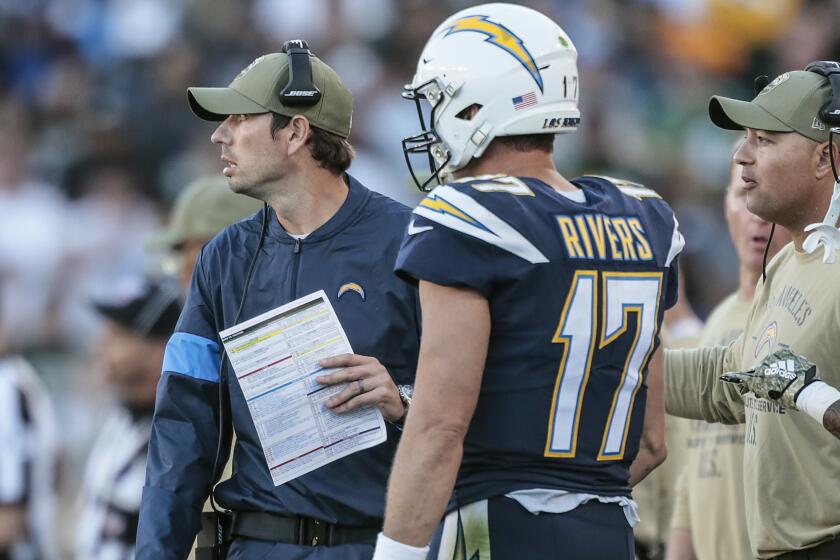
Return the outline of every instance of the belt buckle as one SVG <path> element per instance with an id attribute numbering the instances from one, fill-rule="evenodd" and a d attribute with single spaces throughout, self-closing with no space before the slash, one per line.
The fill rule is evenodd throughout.
<path id="1" fill-rule="evenodd" d="M 310 546 L 326 546 L 330 544 L 331 524 L 322 520 L 307 518 L 301 519 L 303 526 L 303 535 L 302 544 Z"/>

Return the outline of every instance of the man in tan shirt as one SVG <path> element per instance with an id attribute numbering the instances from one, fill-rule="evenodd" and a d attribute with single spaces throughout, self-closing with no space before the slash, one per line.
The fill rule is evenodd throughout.
<path id="1" fill-rule="evenodd" d="M 744 425 L 711 424 L 700 420 L 682 421 L 687 423 L 686 433 L 682 434 L 687 440 L 686 449 L 674 468 L 681 472 L 676 483 L 672 526 L 668 542 L 666 560 L 714 560 L 719 559 L 744 560 L 752 558 L 747 535 L 743 482 Z M 747 185 L 742 178 L 742 167 L 733 162 L 724 205 L 729 230 L 739 261 L 739 287 L 712 311 L 699 338 L 699 346 L 727 345 L 740 335 L 748 316 L 758 280 L 761 276 L 765 246 L 770 243 L 768 257 L 772 258 L 791 238 L 786 230 L 778 227 L 770 240 L 771 224 L 750 212 L 746 206 Z"/>
<path id="2" fill-rule="evenodd" d="M 840 196 L 832 200 L 833 171 L 830 159 L 840 160 L 837 143 L 829 143 L 828 116 L 821 109 L 833 99 L 830 81 L 815 71 L 791 71 L 772 80 L 751 103 L 713 96 L 709 114 L 718 127 L 746 130 L 745 141 L 734 155 L 747 185 L 746 204 L 750 211 L 789 230 L 793 239 L 767 267 L 766 280 L 759 282 L 743 334 L 731 345 L 675 351 L 666 354 L 666 406 L 670 413 L 712 422 L 745 423 L 744 482 L 748 534 L 752 552 L 757 558 L 810 559 L 840 559 L 840 441 L 840 393 L 825 383 L 813 382 L 813 369 L 805 377 L 795 358 L 780 360 L 795 367 L 784 372 L 765 364 L 751 375 L 741 376 L 746 388 L 769 397 L 768 385 L 777 383 L 773 398 L 760 398 L 719 380 L 725 372 L 753 370 L 762 359 L 787 349 L 816 363 L 820 376 L 831 386 L 840 384 L 840 262 L 831 259 L 835 246 L 826 233 L 827 246 L 810 246 L 806 227 L 828 216 L 827 232 L 835 231 Z"/>
<path id="3" fill-rule="evenodd" d="M 634 528 L 636 560 L 661 560 L 665 558 L 666 542 L 668 540 L 675 498 L 675 483 L 683 467 L 686 448 L 687 430 L 690 420 L 666 415 L 665 422 L 665 434 L 668 453 L 667 460 L 633 488 L 632 495 L 638 507 L 640 521 Z M 685 294 L 684 268 L 679 270 L 680 278 L 678 289 L 678 299 L 676 305 L 665 312 L 660 333 L 663 348 L 692 348 L 697 346 L 704 323 L 696 316 Z"/>

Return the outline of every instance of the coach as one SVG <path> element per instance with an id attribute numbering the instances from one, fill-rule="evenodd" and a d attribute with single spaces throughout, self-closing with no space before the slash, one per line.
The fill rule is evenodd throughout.
<path id="1" fill-rule="evenodd" d="M 259 57 L 224 88 L 189 88 L 191 110 L 205 120 L 222 121 L 210 139 L 220 146 L 230 189 L 266 202 L 264 210 L 223 230 L 203 249 L 197 261 L 183 314 L 168 345 L 157 397 L 139 525 L 137 559 L 184 559 L 199 527 L 199 511 L 218 475 L 212 469 L 224 463 L 230 435 L 225 422 L 220 426 L 220 394 L 224 418 L 231 418 L 236 437 L 232 478 L 214 488 L 215 501 L 234 514 L 228 558 L 371 558 L 377 532 L 382 524 L 386 480 L 399 432 L 388 423 L 388 441 L 348 456 L 275 488 L 244 395 L 227 360 L 220 364 L 219 331 L 318 290 L 326 291 L 356 353 L 322 361 L 321 366 L 340 369 L 318 380 L 325 384 L 352 381 L 328 406 L 339 413 L 375 404 L 389 422 L 399 422 L 406 412 L 398 385 L 412 383 L 419 345 L 419 326 L 415 291 L 392 274 L 393 263 L 409 217 L 409 208 L 369 190 L 345 173 L 354 154 L 347 140 L 351 126 L 352 96 L 332 69 L 310 53 L 303 41 L 291 41 L 280 52 Z M 220 431 L 224 434 L 221 459 L 215 460 Z"/>
<path id="2" fill-rule="evenodd" d="M 765 85 L 751 102 L 713 96 L 709 108 L 711 120 L 720 128 L 745 130 L 745 138 L 733 158 L 742 168 L 747 209 L 759 217 L 787 228 L 793 239 L 767 266 L 766 278 L 758 283 L 743 334 L 730 345 L 666 352 L 666 408 L 672 414 L 714 422 L 745 423 L 744 484 L 748 535 L 753 555 L 760 559 L 807 560 L 835 560 L 840 558 L 840 442 L 840 393 L 826 384 L 840 387 L 840 289 L 840 261 L 830 258 L 838 247 L 829 236 L 827 245 L 811 245 L 813 224 L 825 220 L 820 229 L 836 234 L 839 198 L 831 197 L 836 179 L 833 168 L 840 155 L 836 141 L 832 143 L 830 127 L 840 125 L 840 93 L 832 90 L 835 63 L 814 63 L 805 71 L 788 71 Z M 791 351 L 816 363 L 824 383 L 801 377 L 801 369 L 792 358 L 782 360 L 784 378 L 769 367 L 755 368 Z M 748 375 L 729 376 L 741 379 L 745 395 L 719 379 L 722 373 L 755 369 Z M 797 374 L 797 384 L 786 381 L 781 391 L 770 391 L 774 379 L 790 379 L 791 369 Z"/>

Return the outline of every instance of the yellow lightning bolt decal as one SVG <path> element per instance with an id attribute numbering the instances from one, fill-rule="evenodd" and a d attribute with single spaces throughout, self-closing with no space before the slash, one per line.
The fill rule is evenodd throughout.
<path id="1" fill-rule="evenodd" d="M 539 89 L 543 93 L 543 81 L 537 64 L 519 37 L 509 29 L 503 25 L 489 20 L 487 16 L 474 15 L 458 19 L 445 31 L 447 36 L 457 32 L 476 32 L 486 36 L 486 41 L 506 51 L 522 64 L 538 85 Z"/>
<path id="2" fill-rule="evenodd" d="M 418 205 L 441 214 L 450 215 L 471 225 L 491 233 L 492 231 L 477 220 L 451 203 L 444 199 L 432 193 Z"/>

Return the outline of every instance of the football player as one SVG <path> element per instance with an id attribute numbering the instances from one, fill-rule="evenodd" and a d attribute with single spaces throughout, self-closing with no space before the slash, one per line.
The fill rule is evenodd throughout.
<path id="1" fill-rule="evenodd" d="M 439 25 L 425 46 L 407 93 L 430 118 L 429 128 L 403 142 L 408 153 L 429 151 L 433 176 L 449 181 L 431 191 L 415 210 L 395 266 L 398 274 L 419 283 L 424 329 L 413 404 L 391 476 L 383 535 L 379 536 L 375 558 L 425 558 L 431 541 L 431 558 L 549 558 L 561 554 L 579 560 L 632 559 L 635 509 L 629 489 L 665 458 L 659 328 L 664 311 L 675 302 L 677 293 L 676 259 L 684 244 L 671 209 L 656 193 L 639 185 L 600 177 L 563 178 L 551 158 L 554 135 L 574 131 L 579 125 L 577 51 L 566 33 L 549 18 L 533 10 L 509 4 L 487 4 L 460 11 Z"/>

